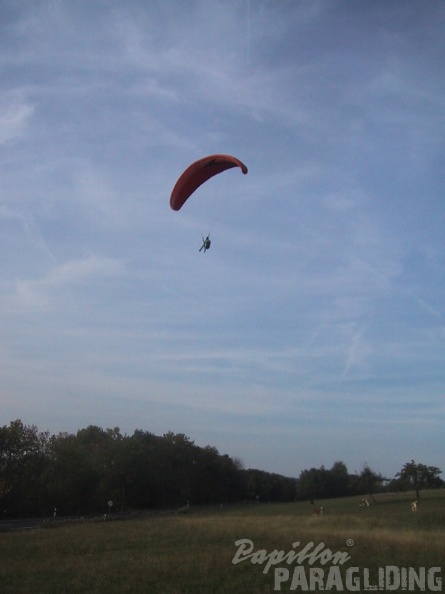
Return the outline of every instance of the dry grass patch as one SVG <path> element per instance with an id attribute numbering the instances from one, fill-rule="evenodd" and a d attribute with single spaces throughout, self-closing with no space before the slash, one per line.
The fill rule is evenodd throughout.
<path id="1" fill-rule="evenodd" d="M 291 551 L 293 542 L 300 541 L 300 549 L 310 542 L 323 544 L 332 551 L 347 551 L 351 558 L 342 569 L 343 574 L 347 566 L 376 568 L 388 565 L 422 567 L 442 566 L 445 558 L 445 497 L 426 497 L 419 514 L 411 513 L 408 507 L 410 495 L 397 498 L 389 498 L 366 510 L 359 509 L 356 500 L 347 499 L 325 502 L 326 515 L 312 518 L 308 504 L 262 505 L 208 513 L 194 513 L 178 516 L 164 516 L 118 522 L 68 525 L 55 528 L 0 534 L 0 583 L 5 594 L 71 594 L 82 593 L 219 594 L 235 593 L 256 594 L 274 591 L 273 568 L 267 574 L 263 573 L 264 564 L 252 564 L 249 559 L 233 566 L 232 561 L 237 549 L 235 541 L 249 538 L 257 549 Z M 289 582 L 282 590 L 289 590 Z"/>

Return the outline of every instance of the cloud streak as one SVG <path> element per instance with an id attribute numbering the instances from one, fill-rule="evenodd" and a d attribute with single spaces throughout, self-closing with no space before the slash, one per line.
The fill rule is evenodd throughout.
<path id="1" fill-rule="evenodd" d="M 0 99 L 0 144 L 19 139 L 24 135 L 28 122 L 32 116 L 34 110 L 32 104 L 27 102 L 19 91 L 9 91 Z"/>

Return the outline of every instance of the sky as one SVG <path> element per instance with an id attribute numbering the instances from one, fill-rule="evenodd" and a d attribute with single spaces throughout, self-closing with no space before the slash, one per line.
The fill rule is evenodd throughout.
<path id="1" fill-rule="evenodd" d="M 343 461 L 352 474 L 367 466 L 391 479 L 410 460 L 445 469 L 445 100 L 445 2 L 434 0 L 185 0 L 0 0 L 0 426 L 16 419 L 52 433 L 73 432 L 88 426 L 117 427 L 129 436 L 137 429 L 161 435 L 169 431 L 183 433 L 201 447 L 208 444 L 252 467 L 297 478 L 302 470 Z M 202 185 L 178 213 L 169 208 L 170 195 L 177 178 L 191 162 L 216 152 L 234 155 L 248 166 L 247 176 L 232 168 Z M 198 249 L 208 232 L 213 244 L 205 254 Z"/>

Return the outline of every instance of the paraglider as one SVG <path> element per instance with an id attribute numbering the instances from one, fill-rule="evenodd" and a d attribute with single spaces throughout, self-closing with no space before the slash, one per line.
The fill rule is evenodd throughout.
<path id="1" fill-rule="evenodd" d="M 191 164 L 181 175 L 174 186 L 170 199 L 170 205 L 173 210 L 178 211 L 197 188 L 212 177 L 230 168 L 239 167 L 244 174 L 247 174 L 248 170 L 246 166 L 238 159 L 230 155 L 218 154 L 214 154 L 203 158 Z"/>
<path id="2" fill-rule="evenodd" d="M 215 154 L 203 158 L 191 164 L 181 175 L 177 181 L 172 191 L 170 199 L 170 205 L 173 210 L 178 211 L 195 191 L 204 183 L 214 176 L 228 169 L 239 167 L 243 174 L 247 174 L 248 170 L 244 163 L 232 156 L 223 154 Z M 203 243 L 199 251 L 204 250 L 204 254 L 211 246 L 210 234 L 203 238 Z"/>
<path id="3" fill-rule="evenodd" d="M 204 253 L 210 248 L 211 244 L 210 236 L 208 234 L 206 238 L 203 237 L 203 243 L 199 251 L 200 253 L 204 248 Z"/>

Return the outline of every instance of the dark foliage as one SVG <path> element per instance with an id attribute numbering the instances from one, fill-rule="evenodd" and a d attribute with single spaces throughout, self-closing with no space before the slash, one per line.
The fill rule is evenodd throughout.
<path id="1" fill-rule="evenodd" d="M 400 472 L 397 472 L 394 483 L 400 490 L 409 490 L 414 489 L 416 493 L 416 498 L 420 500 L 420 493 L 422 489 L 441 487 L 444 484 L 438 475 L 442 472 L 439 468 L 432 466 L 428 466 L 421 463 L 417 463 L 413 460 L 404 465 Z"/>
<path id="2" fill-rule="evenodd" d="M 181 508 L 189 502 L 193 505 L 222 504 L 249 499 L 247 483 L 252 472 L 243 470 L 240 462 L 220 453 L 213 446 L 199 447 L 184 434 L 168 433 L 160 437 L 137 429 L 131 436 L 121 434 L 119 428 L 105 430 L 92 425 L 73 434 L 62 433 L 51 436 L 47 433 L 40 433 L 35 426 L 26 426 L 18 420 L 0 428 L 0 504 L 4 517 L 67 515 L 80 515 L 109 512 L 108 502 L 113 501 L 112 511 L 124 511 L 140 509 Z M 252 490 L 263 500 L 282 501 L 295 499 L 295 480 L 261 471 L 261 478 Z"/>
<path id="3" fill-rule="evenodd" d="M 18 419 L 0 428 L 0 507 L 3 517 L 78 515 L 106 513 L 110 510 L 107 502 L 113 501 L 112 512 L 145 509 L 177 509 L 187 505 L 223 504 L 242 501 L 281 502 L 303 499 L 310 500 L 361 494 L 372 495 L 384 489 L 384 478 L 366 466 L 360 474 L 349 475 L 344 462 L 336 462 L 329 471 L 323 467 L 302 471 L 299 480 L 255 469 L 243 469 L 240 461 L 221 454 L 212 446 L 200 447 L 184 434 L 167 433 L 161 437 L 138 429 L 130 436 L 121 434 L 119 428 L 105 430 L 96 426 L 80 429 L 76 434 L 39 432 L 36 426 L 26 426 Z M 389 486 L 402 489 L 409 488 L 419 489 L 443 486 L 439 469 L 412 462 L 405 465 Z"/>
<path id="4" fill-rule="evenodd" d="M 344 463 L 337 460 L 329 471 L 323 466 L 318 469 L 312 468 L 301 473 L 298 481 L 297 494 L 298 499 L 305 500 L 321 499 L 335 497 L 342 497 L 352 495 L 372 495 L 377 491 L 381 490 L 384 480 L 382 476 L 373 472 L 366 464 L 360 474 L 356 474 L 350 475 Z"/>

